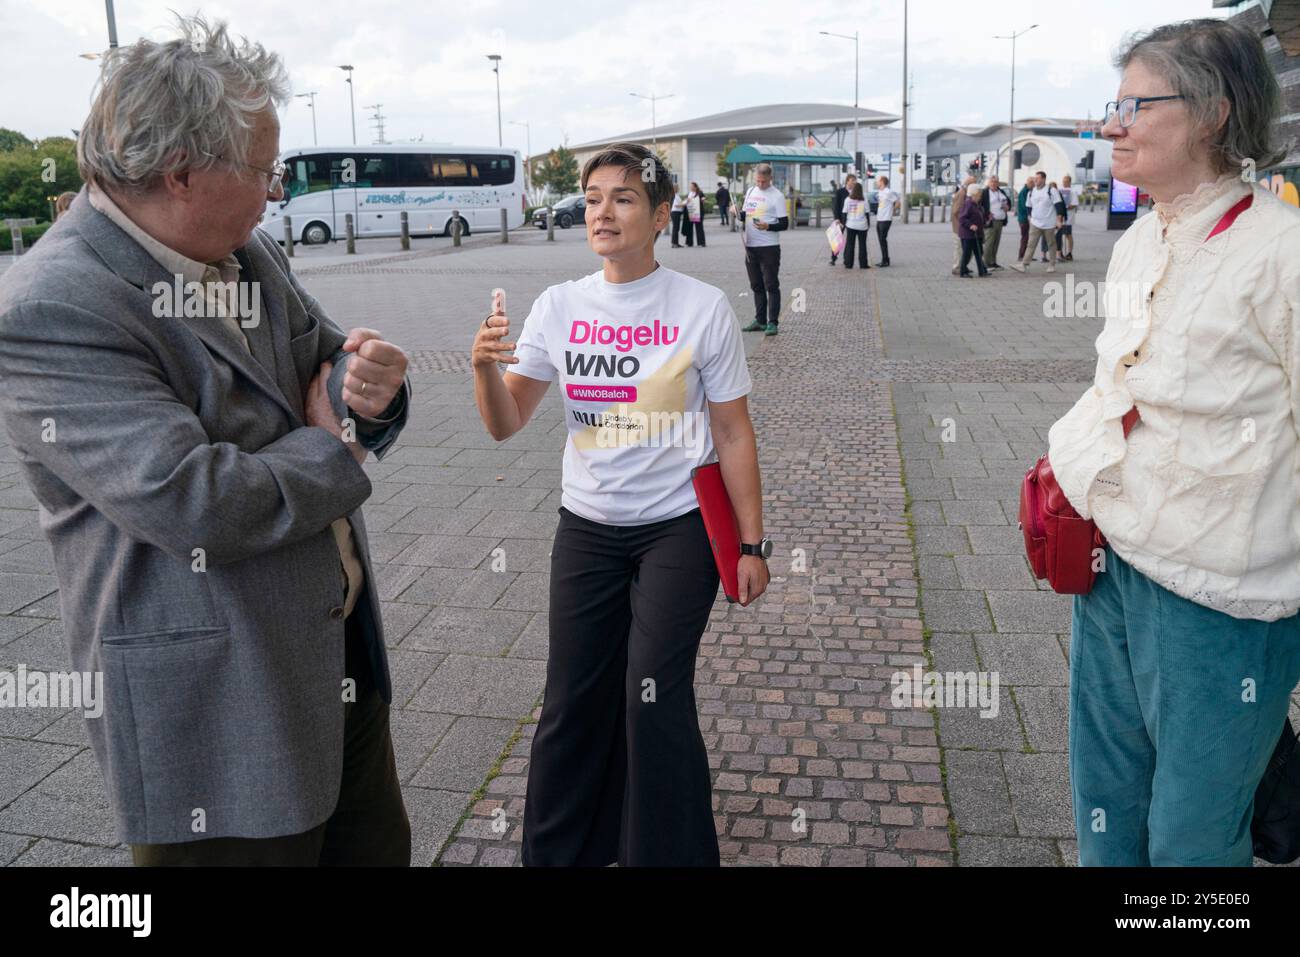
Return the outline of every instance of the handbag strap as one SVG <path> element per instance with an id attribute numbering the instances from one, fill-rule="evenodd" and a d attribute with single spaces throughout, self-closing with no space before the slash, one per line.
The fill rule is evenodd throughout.
<path id="1" fill-rule="evenodd" d="M 1253 190 L 1225 213 L 1206 238 L 1206 243 L 1215 236 L 1228 229 L 1239 215 L 1253 203 Z"/>
<path id="2" fill-rule="evenodd" d="M 1243 211 L 1250 207 L 1253 201 L 1253 190 L 1231 207 L 1217 223 L 1206 238 L 1205 243 L 1221 232 L 1226 231 Z M 1123 417 L 1122 422 L 1123 434 L 1126 439 L 1140 417 L 1136 403 Z"/>

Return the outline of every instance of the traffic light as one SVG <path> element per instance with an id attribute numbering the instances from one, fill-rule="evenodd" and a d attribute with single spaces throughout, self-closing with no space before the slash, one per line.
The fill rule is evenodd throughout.
<path id="1" fill-rule="evenodd" d="M 922 154 L 918 152 L 914 154 L 913 169 L 917 171 L 922 170 Z"/>
<path id="2" fill-rule="evenodd" d="M 1083 164 L 1084 168 L 1089 169 L 1094 169 L 1094 158 L 1095 150 L 1088 150 L 1086 153 Z"/>
<path id="3" fill-rule="evenodd" d="M 1023 164 L 1022 159 L 1022 149 L 1015 149 L 1013 152 L 1013 168 L 1018 169 L 1022 168 Z"/>
<path id="4" fill-rule="evenodd" d="M 873 163 L 867 163 L 865 167 L 868 176 L 873 176 L 875 173 L 875 169 Z"/>

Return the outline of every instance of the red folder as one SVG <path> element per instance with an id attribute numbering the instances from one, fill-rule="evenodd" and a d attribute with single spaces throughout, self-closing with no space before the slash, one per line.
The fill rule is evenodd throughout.
<path id="1" fill-rule="evenodd" d="M 716 462 L 691 469 L 692 481 L 725 595 L 729 602 L 739 602 L 738 565 L 740 554 L 740 536 L 738 522 L 723 480 L 719 463 Z"/>

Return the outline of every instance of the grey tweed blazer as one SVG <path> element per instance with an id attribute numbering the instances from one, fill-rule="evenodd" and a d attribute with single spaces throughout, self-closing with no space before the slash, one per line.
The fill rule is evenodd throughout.
<path id="1" fill-rule="evenodd" d="M 391 701 L 391 681 L 361 506 L 372 490 L 365 472 L 336 436 L 304 424 L 303 393 L 322 361 L 336 362 L 328 388 L 341 418 L 345 335 L 290 273 L 283 251 L 258 229 L 238 255 L 245 279 L 260 283 L 261 322 L 246 330 L 251 354 L 219 318 L 156 318 L 152 288 L 173 279 L 141 246 L 90 205 L 84 189 L 64 215 L 0 281 L 0 416 L 39 505 L 41 525 L 53 548 L 65 633 L 74 670 L 103 673 L 104 713 L 86 723 L 124 842 L 181 842 L 222 836 L 267 837 L 303 832 L 326 820 L 337 802 L 343 768 L 344 589 L 331 521 L 347 515 L 364 564 L 366 588 L 356 607 L 380 693 Z M 410 397 L 409 380 L 392 407 L 394 422 L 360 439 L 381 458 L 405 423 Z"/>

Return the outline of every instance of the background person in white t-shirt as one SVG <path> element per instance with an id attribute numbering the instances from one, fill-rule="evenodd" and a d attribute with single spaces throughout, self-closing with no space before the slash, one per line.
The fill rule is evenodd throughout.
<path id="1" fill-rule="evenodd" d="M 888 177 L 881 175 L 877 181 L 878 190 L 877 197 L 877 218 L 876 229 L 881 249 L 881 258 L 877 265 L 883 267 L 890 267 L 890 257 L 887 237 L 895 214 L 900 208 L 900 198 L 898 193 L 890 188 Z"/>
<path id="2" fill-rule="evenodd" d="M 601 271 L 547 288 L 533 305 L 516 345 L 505 340 L 510 325 L 502 309 L 493 310 L 472 345 L 477 403 L 490 435 L 503 441 L 524 427 L 554 378 L 560 381 L 568 437 L 563 460 L 561 514 L 551 553 L 548 662 L 544 705 L 531 753 L 524 818 L 524 865 L 719 865 L 719 854 L 711 803 L 711 773 L 694 703 L 693 676 L 698 649 L 720 582 L 691 481 L 691 470 L 718 458 L 743 542 L 738 568 L 741 605 L 750 604 L 767 586 L 770 542 L 764 537 L 756 443 L 745 397 L 751 388 L 738 322 L 723 291 L 656 263 L 653 242 L 669 217 L 673 188 L 668 173 L 652 152 L 637 144 L 616 144 L 589 159 L 582 172 L 588 243 L 604 259 Z"/>
<path id="3" fill-rule="evenodd" d="M 843 207 L 844 224 L 846 232 L 844 252 L 845 259 L 844 266 L 848 269 L 853 268 L 856 246 L 861 269 L 869 268 L 867 239 L 868 235 L 869 215 L 867 202 L 861 184 L 855 182 Z"/>
<path id="4" fill-rule="evenodd" d="M 1064 217 L 1057 210 L 1062 200 L 1058 189 L 1048 186 L 1045 172 L 1039 170 L 1036 175 L 1036 186 L 1027 196 L 1029 219 L 1029 233 L 1024 259 L 1020 262 L 1012 264 L 1012 268 L 1025 273 L 1028 263 L 1032 261 L 1034 251 L 1040 241 L 1045 243 L 1050 259 L 1047 273 L 1055 272 L 1056 257 L 1055 229 L 1064 223 Z"/>
<path id="5" fill-rule="evenodd" d="M 768 335 L 777 335 L 781 300 L 779 282 L 780 257 L 779 232 L 789 227 L 785 197 L 772 184 L 773 172 L 770 164 L 760 163 L 754 169 L 756 185 L 747 190 L 740 211 L 733 210 L 742 224 L 742 240 L 746 249 L 745 263 L 755 307 L 755 320 L 742 331 L 763 331 Z"/>
<path id="6" fill-rule="evenodd" d="M 1078 195 L 1080 191 L 1072 185 L 1072 177 L 1066 173 L 1062 178 L 1061 193 L 1066 205 L 1067 212 L 1064 224 L 1058 229 L 1058 240 L 1060 244 L 1061 258 L 1067 261 L 1073 261 L 1073 238 L 1072 231 L 1079 202 Z"/>

